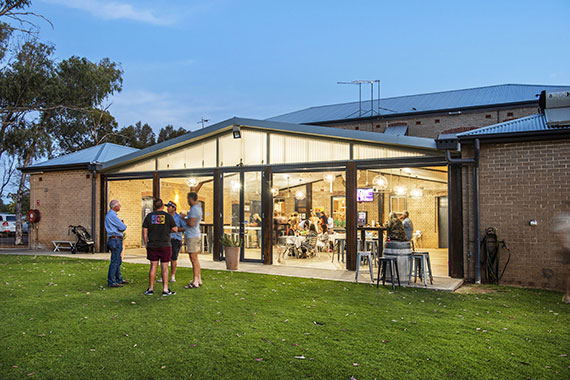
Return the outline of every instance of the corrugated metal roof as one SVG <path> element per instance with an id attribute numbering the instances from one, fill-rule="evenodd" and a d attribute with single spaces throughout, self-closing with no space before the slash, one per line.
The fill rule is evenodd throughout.
<path id="1" fill-rule="evenodd" d="M 298 134 L 303 135 L 312 135 L 316 137 L 326 137 L 359 142 L 371 142 L 422 150 L 431 150 L 436 151 L 435 140 L 428 138 L 405 136 L 394 136 L 381 133 L 340 129 L 327 127 L 286 123 L 266 120 L 260 120 L 235 117 L 198 130 L 130 154 L 118 158 L 107 162 L 102 165 L 103 171 L 124 165 L 133 163 L 182 146 L 231 130 L 234 125 L 272 131 Z"/>
<path id="2" fill-rule="evenodd" d="M 60 166 L 62 167 L 74 165 L 87 164 L 96 162 L 101 163 L 112 160 L 125 155 L 140 150 L 138 149 L 110 143 L 103 143 L 105 144 L 98 145 L 52 159 L 31 166 L 25 169 L 27 170 L 34 169 L 41 169 L 47 167 Z"/>
<path id="3" fill-rule="evenodd" d="M 386 134 L 398 136 L 404 136 L 407 134 L 408 126 L 406 125 L 400 125 L 396 126 L 389 126 L 385 129 L 384 133 Z"/>
<path id="4" fill-rule="evenodd" d="M 269 118 L 266 120 L 301 124 L 348 120 L 363 117 L 377 116 L 379 112 L 381 116 L 392 116 L 402 114 L 419 114 L 427 112 L 443 111 L 500 105 L 504 104 L 530 102 L 538 102 L 538 97 L 541 91 L 564 91 L 569 90 L 570 86 L 530 85 L 511 84 L 474 88 L 397 97 L 385 98 L 380 100 L 380 110 L 378 110 L 378 101 L 362 101 L 362 113 L 359 112 L 359 102 L 346 103 L 313 107 Z"/>
<path id="5" fill-rule="evenodd" d="M 552 130 L 568 129 L 570 126 L 564 127 L 560 127 L 548 126 L 546 117 L 542 114 L 536 114 L 530 116 L 504 122 L 481 128 L 470 131 L 457 134 L 457 137 L 479 136 L 486 135 L 504 134 L 528 132 L 536 132 Z"/>

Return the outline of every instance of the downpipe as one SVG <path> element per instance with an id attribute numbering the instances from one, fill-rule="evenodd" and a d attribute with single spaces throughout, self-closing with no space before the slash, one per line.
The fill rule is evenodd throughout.
<path id="1" fill-rule="evenodd" d="M 480 143 L 479 139 L 474 139 L 474 157 L 468 159 L 464 158 L 458 159 L 451 158 L 450 150 L 446 149 L 446 158 L 448 163 L 473 166 L 473 210 L 474 218 L 473 216 L 474 230 L 475 276 L 475 284 L 481 284 L 481 272 L 480 227 L 479 196 L 479 177 L 478 172 L 480 149 Z"/>

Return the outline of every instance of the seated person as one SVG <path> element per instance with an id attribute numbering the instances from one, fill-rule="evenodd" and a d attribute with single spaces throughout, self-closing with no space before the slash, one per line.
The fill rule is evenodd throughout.
<path id="1" fill-rule="evenodd" d="M 308 252 L 313 250 L 316 246 L 317 242 L 317 233 L 316 228 L 314 224 L 310 224 L 309 229 L 309 231 L 304 242 L 301 244 L 300 249 L 301 252 L 299 257 L 304 258 L 308 257 Z"/>
<path id="2" fill-rule="evenodd" d="M 309 219 L 305 219 L 298 224 L 298 229 L 301 231 L 308 231 L 312 225 L 313 227 L 314 225 Z"/>
<path id="3" fill-rule="evenodd" d="M 388 222 L 384 225 L 387 229 L 387 239 L 393 241 L 408 241 L 406 235 L 402 221 L 397 217 L 396 213 L 392 212 L 389 216 L 390 218 Z"/>

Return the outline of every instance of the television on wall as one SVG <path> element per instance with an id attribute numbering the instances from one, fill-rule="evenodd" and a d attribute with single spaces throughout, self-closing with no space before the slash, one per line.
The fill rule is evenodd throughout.
<path id="1" fill-rule="evenodd" d="M 374 189 L 372 188 L 358 188 L 357 191 L 357 202 L 373 202 L 374 200 Z"/>

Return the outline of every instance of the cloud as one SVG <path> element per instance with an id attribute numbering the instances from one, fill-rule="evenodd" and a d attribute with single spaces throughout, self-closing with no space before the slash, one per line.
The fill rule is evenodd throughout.
<path id="1" fill-rule="evenodd" d="M 114 1 L 107 2 L 102 0 L 43 0 L 49 3 L 61 5 L 70 8 L 82 10 L 88 12 L 94 16 L 108 20 L 126 19 L 160 26 L 171 25 L 175 23 L 175 18 L 164 15 L 158 15 L 154 10 L 136 8 L 132 5 L 127 3 Z"/>
<path id="2" fill-rule="evenodd" d="M 177 128 L 182 127 L 188 130 L 192 130 L 198 127 L 197 122 L 202 117 L 212 120 L 216 116 L 218 116 L 217 121 L 225 114 L 226 107 L 218 106 L 204 103 L 203 101 L 173 94 L 166 92 L 159 93 L 146 90 L 126 90 L 114 96 L 109 100 L 112 104 L 110 111 L 119 123 L 119 127 L 125 127 L 129 125 L 134 124 L 138 121 L 149 124 L 156 133 L 165 126 L 170 124 Z"/>

